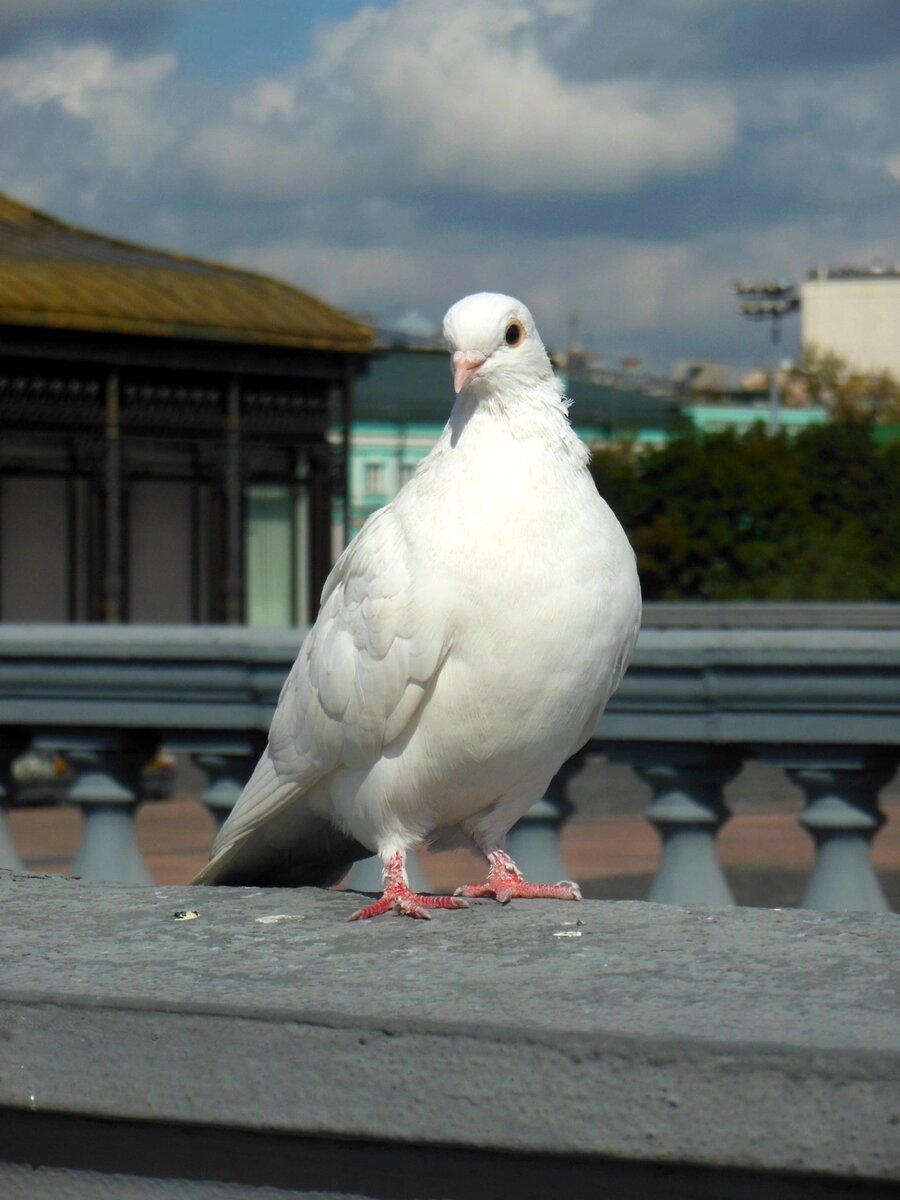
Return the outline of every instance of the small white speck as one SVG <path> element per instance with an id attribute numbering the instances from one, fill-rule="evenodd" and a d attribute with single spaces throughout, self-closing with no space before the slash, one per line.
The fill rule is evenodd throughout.
<path id="1" fill-rule="evenodd" d="M 181 910 L 174 913 L 173 916 L 176 921 L 189 921 L 198 919 L 199 913 L 194 910 Z"/>
<path id="2" fill-rule="evenodd" d="M 560 930 L 555 932 L 553 936 L 559 939 L 568 938 L 580 938 L 583 933 L 579 930 Z"/>
<path id="3" fill-rule="evenodd" d="M 304 915 L 298 914 L 274 914 L 255 918 L 256 923 L 264 924 L 266 925 L 279 923 L 292 920 L 301 920 L 305 919 Z"/>

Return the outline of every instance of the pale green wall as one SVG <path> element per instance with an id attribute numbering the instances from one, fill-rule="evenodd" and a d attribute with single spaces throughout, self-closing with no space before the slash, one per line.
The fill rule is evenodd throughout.
<path id="1" fill-rule="evenodd" d="M 685 407 L 684 412 L 703 432 L 715 432 L 731 429 L 742 432 L 759 423 L 768 424 L 769 416 L 768 403 L 758 405 L 739 405 L 727 404 L 691 405 Z M 779 424 L 787 431 L 795 431 L 813 425 L 823 424 L 827 418 L 825 411 L 819 408 L 787 408 L 782 405 L 779 409 Z"/>
<path id="2" fill-rule="evenodd" d="M 295 491 L 281 485 L 258 485 L 250 488 L 246 498 L 245 549 L 245 596 L 246 624 L 259 627 L 282 627 L 306 622 L 309 609 L 309 501 L 304 489 Z"/>

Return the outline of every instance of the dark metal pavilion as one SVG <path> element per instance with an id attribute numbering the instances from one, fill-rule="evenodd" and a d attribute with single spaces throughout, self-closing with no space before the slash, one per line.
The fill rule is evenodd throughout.
<path id="1" fill-rule="evenodd" d="M 282 624 L 308 620 L 333 556 L 332 502 L 345 496 L 348 435 L 354 379 L 366 369 L 373 332 L 343 313 L 289 285 L 255 273 L 135 245 L 75 228 L 0 195 L 0 620 L 243 622 Z"/>

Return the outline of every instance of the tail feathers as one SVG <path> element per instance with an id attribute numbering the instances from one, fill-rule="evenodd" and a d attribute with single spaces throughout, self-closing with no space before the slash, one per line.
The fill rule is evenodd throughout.
<path id="1" fill-rule="evenodd" d="M 214 842 L 210 862 L 195 876 L 194 883 L 239 886 L 331 886 L 340 880 L 355 861 L 370 855 L 371 851 L 310 808 L 307 796 L 308 785 L 280 779 L 267 749 L 261 758 L 251 778 Z"/>
<path id="2" fill-rule="evenodd" d="M 321 818 L 313 818 L 301 832 L 292 831 L 294 835 L 289 840 L 277 841 L 251 834 L 246 839 L 231 846 L 213 859 L 194 878 L 193 883 L 210 885 L 288 887 L 305 886 L 328 887 L 339 883 L 354 862 L 371 855 L 371 851 Z"/>
<path id="3" fill-rule="evenodd" d="M 306 788 L 301 781 L 280 778 L 267 746 L 237 801 L 216 837 L 211 850 L 211 858 L 217 858 L 269 819 L 286 804 L 303 795 Z"/>

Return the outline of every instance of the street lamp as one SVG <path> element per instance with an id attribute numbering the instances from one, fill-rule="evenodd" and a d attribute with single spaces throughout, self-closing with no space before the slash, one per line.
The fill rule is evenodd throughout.
<path id="1" fill-rule="evenodd" d="M 770 320 L 772 352 L 772 362 L 769 393 L 769 431 L 772 436 L 779 430 L 779 391 L 778 387 L 779 351 L 781 338 L 780 325 L 781 319 L 800 308 L 800 300 L 793 283 L 768 281 L 752 282 L 737 281 L 733 285 L 733 292 L 742 299 L 739 306 L 741 314 L 752 320 Z"/>

